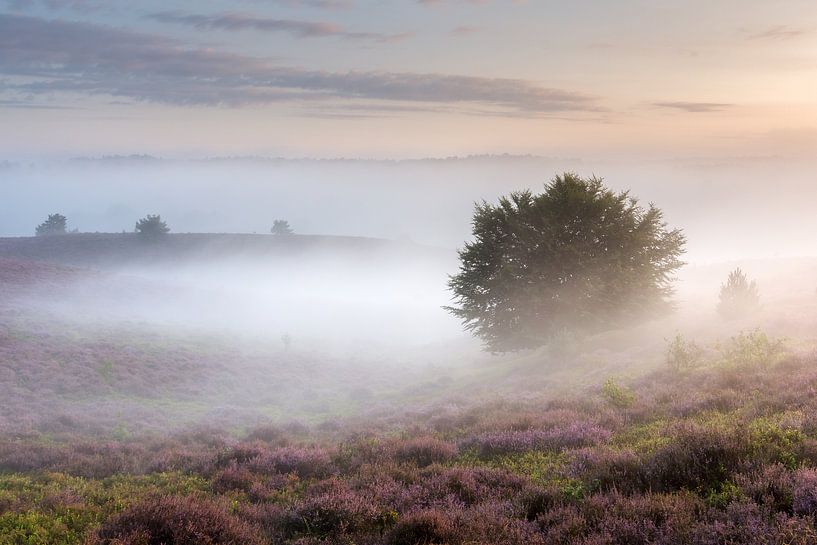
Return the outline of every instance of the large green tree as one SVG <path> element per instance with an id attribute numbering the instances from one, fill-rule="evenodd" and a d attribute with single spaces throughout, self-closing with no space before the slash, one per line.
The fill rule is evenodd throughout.
<path id="1" fill-rule="evenodd" d="M 605 187 L 601 179 L 568 173 L 553 178 L 540 195 L 527 191 L 514 192 L 494 205 L 484 202 L 476 206 L 473 222 L 473 239 L 460 252 L 461 270 L 448 281 L 456 303 L 447 309 L 461 319 L 465 327 L 483 340 L 489 350 L 499 352 L 542 346 L 563 333 L 581 335 L 605 330 L 622 323 L 644 318 L 669 309 L 673 274 L 683 263 L 680 258 L 684 250 L 685 238 L 680 230 L 668 228 L 659 209 L 651 204 L 645 208 L 626 192 L 615 192 Z"/>

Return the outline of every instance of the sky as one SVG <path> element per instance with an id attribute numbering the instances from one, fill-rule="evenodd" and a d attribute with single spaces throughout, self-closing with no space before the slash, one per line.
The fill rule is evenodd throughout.
<path id="1" fill-rule="evenodd" d="M 174 158 L 241 156 L 389 158 L 438 157 L 502 153 L 585 158 L 810 157 L 817 148 L 817 4 L 811 0 L 687 0 L 552 1 L 548 0 L 161 0 L 0 0 L 0 161 L 141 153 Z"/>

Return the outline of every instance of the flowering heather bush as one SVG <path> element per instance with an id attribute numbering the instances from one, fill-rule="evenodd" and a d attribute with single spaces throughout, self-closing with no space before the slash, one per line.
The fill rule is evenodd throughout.
<path id="1" fill-rule="evenodd" d="M 281 525 L 289 535 L 308 534 L 323 536 L 332 535 L 354 535 L 370 533 L 380 534 L 397 519 L 397 513 L 380 507 L 364 496 L 348 489 L 342 484 L 335 486 L 321 494 L 311 495 L 297 502 L 287 514 Z"/>
<path id="2" fill-rule="evenodd" d="M 720 489 L 721 484 L 742 468 L 749 455 L 749 447 L 747 439 L 737 431 L 716 429 L 693 425 L 682 425 L 673 430 L 672 440 L 649 455 L 641 465 L 638 477 L 647 489 L 658 492 L 669 492 L 683 489 L 702 492 Z"/>
<path id="3" fill-rule="evenodd" d="M 764 545 L 770 544 L 791 545 L 803 545 L 814 543 L 817 538 L 813 522 L 797 517 L 790 517 L 782 513 L 771 515 L 752 503 L 731 503 L 724 512 L 711 514 L 713 520 L 697 524 L 689 541 L 693 545 L 727 544 Z"/>
<path id="4" fill-rule="evenodd" d="M 794 479 L 795 483 L 793 491 L 792 504 L 792 508 L 795 513 L 802 515 L 813 515 L 817 514 L 817 470 L 813 469 L 802 469 L 796 472 Z"/>
<path id="5" fill-rule="evenodd" d="M 583 448 L 572 453 L 568 474 L 574 478 L 581 479 L 589 489 L 614 490 L 625 492 L 632 492 L 645 489 L 645 487 L 640 475 L 642 461 L 631 449 L 614 449 L 607 447 Z"/>
<path id="6" fill-rule="evenodd" d="M 444 544 L 455 545 L 462 542 L 462 538 L 459 534 L 455 521 L 451 519 L 448 513 L 438 509 L 425 509 L 412 514 L 400 520 L 386 537 L 386 544 L 391 545 Z"/>
<path id="7" fill-rule="evenodd" d="M 262 473 L 294 473 L 303 478 L 318 477 L 325 477 L 335 472 L 336 470 L 328 452 L 320 448 L 310 447 L 282 447 L 274 450 L 261 452 L 249 461 L 249 467 L 254 471 Z"/>
<path id="8" fill-rule="evenodd" d="M 430 468 L 420 475 L 422 487 L 426 490 L 429 503 L 443 504 L 447 502 L 467 506 L 500 500 L 512 500 L 524 495 L 528 489 L 528 482 L 523 478 L 506 471 L 487 468 L 475 468 L 471 469 L 459 468 Z"/>
<path id="9" fill-rule="evenodd" d="M 264 543 L 259 532 L 248 524 L 228 514 L 226 510 L 212 502 L 185 497 L 159 497 L 148 499 L 129 508 L 105 522 L 91 541 L 91 545 L 261 545 Z"/>
<path id="10" fill-rule="evenodd" d="M 234 464 L 245 464 L 262 456 L 269 453 L 269 449 L 266 445 L 259 441 L 248 443 L 240 443 L 220 451 L 213 461 L 213 465 L 217 468 L 222 468 Z"/>
<path id="11" fill-rule="evenodd" d="M 546 430 L 505 431 L 482 434 L 463 441 L 460 446 L 461 450 L 476 449 L 480 456 L 485 457 L 536 450 L 552 450 L 556 451 L 571 448 L 577 448 L 595 445 L 609 441 L 612 432 L 596 425 L 583 422 L 574 422 L 565 427 Z"/>
<path id="12" fill-rule="evenodd" d="M 244 491 L 249 491 L 255 483 L 255 476 L 248 469 L 233 462 L 225 468 L 217 472 L 212 478 L 212 487 L 215 492 L 222 494 L 233 490 Z"/>
<path id="13" fill-rule="evenodd" d="M 793 491 L 795 484 L 795 475 L 781 464 L 775 464 L 758 469 L 747 474 L 742 474 L 735 476 L 734 481 L 743 496 L 762 506 L 774 511 L 787 512 L 792 512 Z"/>
<path id="14" fill-rule="evenodd" d="M 448 461 L 454 458 L 457 453 L 457 449 L 453 444 L 431 437 L 419 437 L 401 441 L 394 446 L 394 451 L 393 458 L 401 462 L 410 462 L 415 464 L 420 467 L 424 467 L 436 463 L 440 463 Z"/>
<path id="15" fill-rule="evenodd" d="M 255 428 L 248 433 L 246 439 L 249 441 L 261 441 L 279 446 L 286 446 L 289 442 L 289 438 L 287 432 L 279 426 L 271 425 L 263 425 Z"/>

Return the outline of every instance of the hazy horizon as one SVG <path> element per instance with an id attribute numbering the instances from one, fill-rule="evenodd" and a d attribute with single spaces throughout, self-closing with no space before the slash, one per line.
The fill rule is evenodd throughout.
<path id="1" fill-rule="evenodd" d="M 475 202 L 492 201 L 511 191 L 525 189 L 539 191 L 558 173 L 569 171 L 602 177 L 613 190 L 628 191 L 645 206 L 652 202 L 664 211 L 667 224 L 683 229 L 689 238 L 686 259 L 692 263 L 817 255 L 812 233 L 817 231 L 817 219 L 810 204 L 817 198 L 817 164 L 768 158 L 751 161 L 726 160 L 722 161 L 692 160 L 637 162 L 566 159 L 530 156 L 486 156 L 476 157 L 395 161 L 361 160 L 298 160 L 246 158 L 201 159 L 119 158 L 69 160 L 11 164 L 0 170 L 0 197 L 8 207 L 0 219 L 0 236 L 26 236 L 49 213 L 60 212 L 69 217 L 69 227 L 88 232 L 130 232 L 136 220 L 147 214 L 162 214 L 174 232 L 201 232 L 268 233 L 274 219 L 287 219 L 298 233 L 409 240 L 420 244 L 452 249 L 461 247 L 470 237 L 470 220 Z"/>

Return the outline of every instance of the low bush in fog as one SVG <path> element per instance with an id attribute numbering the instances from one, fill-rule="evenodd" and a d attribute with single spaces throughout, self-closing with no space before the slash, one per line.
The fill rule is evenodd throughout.
<path id="1" fill-rule="evenodd" d="M 697 343 L 684 338 L 679 332 L 668 344 L 666 355 L 666 362 L 671 369 L 676 372 L 683 372 L 691 370 L 701 365 L 704 355 L 704 350 Z"/>
<path id="2" fill-rule="evenodd" d="M 746 332 L 741 332 L 719 346 L 724 362 L 730 365 L 739 366 L 768 365 L 775 362 L 784 352 L 786 343 L 781 339 L 771 338 L 763 331 L 757 329 Z"/>
<path id="3" fill-rule="evenodd" d="M 721 285 L 717 310 L 722 317 L 730 320 L 749 316 L 755 313 L 760 306 L 758 289 L 755 281 L 749 281 L 744 272 L 739 267 L 729 274 L 726 282 Z"/>

